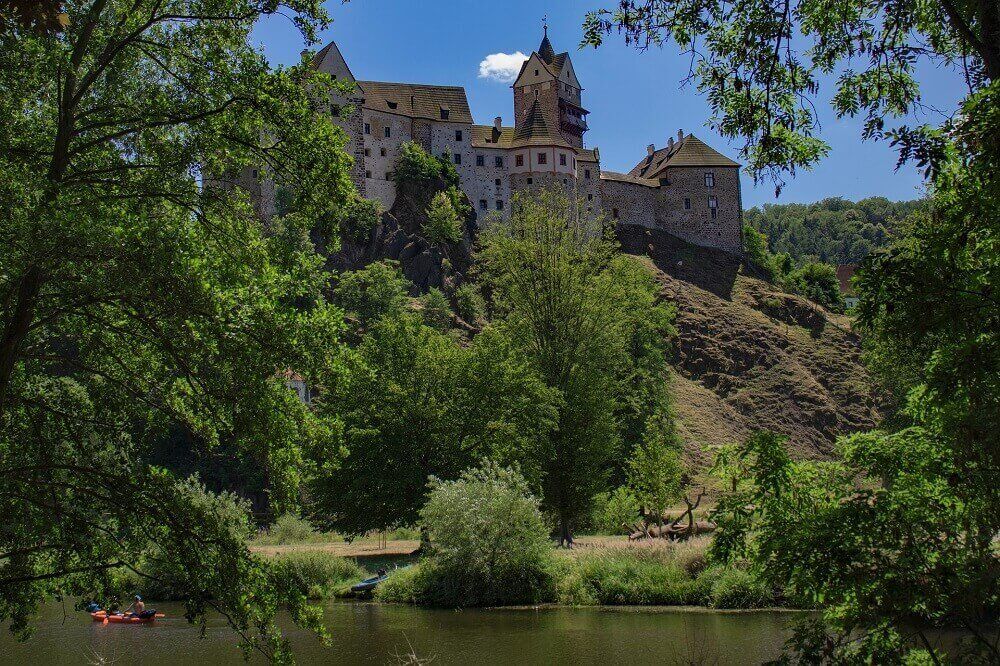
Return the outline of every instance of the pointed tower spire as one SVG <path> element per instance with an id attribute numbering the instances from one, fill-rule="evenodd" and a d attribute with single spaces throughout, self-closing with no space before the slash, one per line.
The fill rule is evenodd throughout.
<path id="1" fill-rule="evenodd" d="M 547 33 L 547 16 L 543 18 L 543 30 L 544 32 L 543 39 L 537 51 L 539 55 L 547 64 L 551 64 L 555 57 L 555 52 L 549 40 Z"/>

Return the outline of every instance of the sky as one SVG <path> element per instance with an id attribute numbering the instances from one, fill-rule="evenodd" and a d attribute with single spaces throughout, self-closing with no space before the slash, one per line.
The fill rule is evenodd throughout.
<path id="1" fill-rule="evenodd" d="M 465 86 L 475 122 L 489 125 L 497 115 L 513 125 L 513 95 L 504 74 L 519 67 L 520 58 L 538 48 L 542 36 L 542 18 L 547 16 L 550 37 L 556 52 L 569 51 L 583 88 L 583 105 L 590 111 L 585 146 L 600 148 L 602 169 L 627 172 L 646 155 L 646 145 L 661 147 L 680 130 L 694 135 L 737 161 L 741 142 L 728 142 L 705 126 L 709 113 L 708 102 L 692 85 L 683 83 L 690 61 L 673 45 L 641 52 L 625 45 L 623 39 L 611 35 L 602 47 L 579 49 L 582 20 L 588 8 L 614 6 L 617 0 L 350 0 L 330 0 L 325 4 L 334 21 L 313 49 L 335 40 L 357 79 Z M 922 194 L 921 177 L 911 165 L 895 170 L 897 155 L 887 142 L 861 142 L 862 119 L 837 119 L 828 105 L 833 80 L 821 80 L 819 136 L 831 146 L 830 154 L 810 172 L 799 172 L 775 199 L 774 185 L 766 181 L 756 185 L 748 174 L 741 175 L 745 208 L 771 203 L 811 202 L 834 196 L 855 200 L 873 195 L 899 200 L 916 198 Z M 953 73 L 927 65 L 918 70 L 925 105 L 942 111 L 927 111 L 907 120 L 915 124 L 939 124 L 964 95 L 961 78 Z M 274 66 L 296 63 L 305 44 L 290 19 L 274 15 L 259 22 L 252 37 Z"/>

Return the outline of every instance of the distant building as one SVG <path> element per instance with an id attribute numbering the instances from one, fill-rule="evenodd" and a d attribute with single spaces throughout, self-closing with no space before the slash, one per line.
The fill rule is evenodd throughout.
<path id="1" fill-rule="evenodd" d="M 852 309 L 857 305 L 859 300 L 854 291 L 852 281 L 857 268 L 857 264 L 849 264 L 845 265 L 838 265 L 836 269 L 836 273 L 839 283 L 840 292 L 845 302 L 845 306 L 848 310 Z"/>
<path id="2" fill-rule="evenodd" d="M 584 147 L 589 111 L 583 106 L 582 87 L 568 53 L 555 53 L 546 31 L 539 46 L 524 63 L 513 85 L 514 124 L 506 127 L 498 116 L 491 125 L 475 125 L 463 87 L 357 80 L 336 44 L 330 43 L 313 57 L 314 68 L 356 85 L 353 96 L 330 98 L 330 112 L 350 137 L 349 149 L 354 158 L 352 178 L 362 196 L 380 201 L 388 210 L 396 196 L 392 172 L 402 145 L 412 140 L 431 154 L 451 159 L 459 175 L 462 188 L 480 214 L 492 211 L 507 215 L 512 195 L 521 190 L 552 185 L 565 187 L 595 213 L 602 212 L 621 224 L 639 225 L 664 230 L 692 243 L 742 253 L 742 207 L 739 164 L 716 151 L 692 134 L 677 133 L 660 148 L 649 144 L 646 154 L 627 175 L 601 170 L 599 149 Z M 257 181 L 258 173 L 235 174 L 233 180 L 264 201 L 255 201 L 259 211 L 273 211 L 274 187 Z M 361 111 L 341 118 L 340 110 L 349 105 Z"/>

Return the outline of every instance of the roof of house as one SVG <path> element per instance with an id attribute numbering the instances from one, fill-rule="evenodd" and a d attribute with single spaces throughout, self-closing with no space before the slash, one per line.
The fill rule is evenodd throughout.
<path id="1" fill-rule="evenodd" d="M 598 149 L 594 148 L 592 149 L 577 149 L 577 161 L 595 162 L 599 161 Z"/>
<path id="2" fill-rule="evenodd" d="M 854 291 L 853 286 L 851 282 L 857 268 L 857 264 L 848 264 L 846 265 L 838 265 L 836 268 L 836 275 L 838 279 L 840 292 L 844 295 L 853 295 Z"/>
<path id="3" fill-rule="evenodd" d="M 494 125 L 472 125 L 472 146 L 478 148 L 498 148 L 503 149 L 510 148 L 515 131 L 513 127 L 502 127 L 498 130 Z"/>
<path id="4" fill-rule="evenodd" d="M 607 180 L 612 181 L 629 183 L 647 187 L 655 188 L 660 185 L 658 180 L 648 179 L 626 174 L 602 170 L 600 176 L 601 180 Z"/>
<path id="5" fill-rule="evenodd" d="M 370 81 L 357 81 L 365 97 L 364 107 L 373 110 L 397 114 L 409 117 L 439 121 L 443 120 L 441 110 L 448 110 L 448 122 L 472 123 L 473 119 L 464 88 L 459 86 L 448 86 Z"/>
<path id="6" fill-rule="evenodd" d="M 642 160 L 630 171 L 629 175 L 645 178 L 659 178 L 663 170 L 668 167 L 740 167 L 740 164 L 723 155 L 706 144 L 692 134 L 688 134 L 681 139 L 666 147 L 656 151 Z"/>
<path id="7" fill-rule="evenodd" d="M 571 147 L 556 129 L 549 127 L 543 112 L 538 109 L 538 100 L 535 99 L 524 121 L 515 129 L 510 147 L 539 146 L 537 145 Z"/>

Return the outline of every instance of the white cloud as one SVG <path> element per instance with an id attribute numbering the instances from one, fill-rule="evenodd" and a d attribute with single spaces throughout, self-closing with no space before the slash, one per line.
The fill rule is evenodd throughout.
<path id="1" fill-rule="evenodd" d="M 498 53 L 487 55 L 479 65 L 479 77 L 490 79 L 506 83 L 512 83 L 519 72 L 522 65 L 528 58 L 524 53 L 518 51 L 512 54 Z"/>

